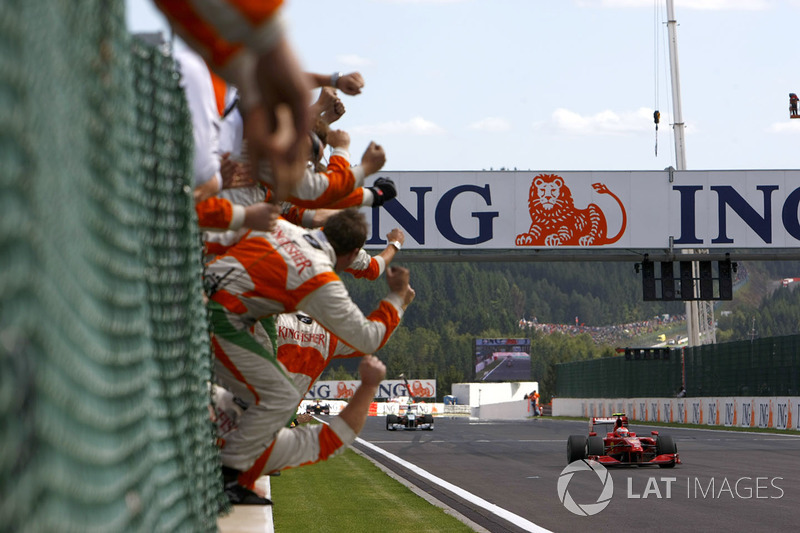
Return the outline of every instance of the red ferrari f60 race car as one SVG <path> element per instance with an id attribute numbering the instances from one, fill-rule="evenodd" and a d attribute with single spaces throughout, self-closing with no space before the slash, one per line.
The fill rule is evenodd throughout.
<path id="1" fill-rule="evenodd" d="M 628 430 L 628 417 L 623 413 L 616 413 L 609 417 L 597 417 L 590 419 L 590 431 L 588 437 L 581 435 L 570 435 L 567 444 L 567 463 L 583 459 L 596 460 L 605 466 L 628 465 L 640 466 L 657 465 L 662 468 L 671 468 L 681 463 L 675 443 L 671 437 L 666 435 L 659 435 L 658 431 L 652 431 L 650 436 L 639 436 Z M 597 426 L 601 426 L 599 433 Z"/>

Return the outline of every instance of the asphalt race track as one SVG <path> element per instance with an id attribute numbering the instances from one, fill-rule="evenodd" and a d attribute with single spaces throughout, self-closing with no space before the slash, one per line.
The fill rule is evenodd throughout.
<path id="1" fill-rule="evenodd" d="M 746 532 L 800 531 L 800 436 L 655 427 L 631 423 L 630 429 L 644 436 L 654 429 L 675 439 L 683 464 L 671 469 L 633 467 L 609 469 L 613 491 L 605 506 L 583 507 L 597 514 L 582 517 L 569 511 L 559 499 L 558 481 L 566 464 L 566 440 L 570 434 L 587 434 L 588 423 L 544 418 L 515 421 L 482 422 L 465 418 L 437 418 L 434 431 L 386 431 L 384 417 L 369 417 L 360 439 L 370 444 L 355 444 L 359 449 L 442 502 L 491 532 L 537 531 L 535 526 L 557 532 L 588 532 L 640 530 L 651 532 L 713 531 Z M 604 489 L 603 480 L 593 471 L 579 471 L 562 481 L 566 497 L 579 505 L 596 504 Z M 410 464 L 403 467 L 372 448 L 376 447 Z M 453 493 L 453 487 L 462 489 L 460 495 Z"/>

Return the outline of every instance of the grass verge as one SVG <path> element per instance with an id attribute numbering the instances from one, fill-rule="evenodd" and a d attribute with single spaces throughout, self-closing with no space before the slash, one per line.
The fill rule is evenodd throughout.
<path id="1" fill-rule="evenodd" d="M 794 430 L 785 430 L 770 428 L 742 427 L 736 426 L 709 425 L 703 424 L 686 424 L 663 422 L 630 420 L 631 424 L 634 426 L 638 424 L 642 425 L 668 427 L 675 428 L 689 428 L 709 430 L 718 430 L 761 433 L 771 433 L 785 435 L 800 435 L 800 431 Z M 588 418 L 582 417 L 557 416 L 547 417 L 556 420 L 572 420 L 588 422 Z"/>
<path id="2" fill-rule="evenodd" d="M 344 531 L 351 533 L 390 531 L 398 533 L 445 532 L 461 533 L 472 532 L 470 528 L 443 510 L 431 504 L 388 476 L 367 459 L 348 449 L 344 454 L 319 463 L 282 471 L 281 475 L 270 479 L 273 506 L 273 521 L 276 532 L 338 533 Z"/>

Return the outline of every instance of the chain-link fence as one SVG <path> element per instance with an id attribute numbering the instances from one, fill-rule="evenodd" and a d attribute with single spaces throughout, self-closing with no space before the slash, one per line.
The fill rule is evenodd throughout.
<path id="1" fill-rule="evenodd" d="M 612 357 L 557 365 L 557 396 L 583 398 L 673 397 L 685 382 L 687 396 L 795 396 L 800 394 L 800 335 L 794 335 L 671 350 L 669 359 Z"/>
<path id="2" fill-rule="evenodd" d="M 191 125 L 170 56 L 133 40 L 125 29 L 123 1 L 37 2 L 6 0 L 0 13 L 0 527 L 5 531 L 115 532 L 213 531 L 222 500 L 217 451 L 208 412 L 211 359 L 201 285 L 200 249 L 191 191 Z"/>
<path id="3" fill-rule="evenodd" d="M 613 398 L 660 396 L 674 396 L 680 387 L 681 382 L 680 359 L 679 354 L 671 354 L 670 359 L 627 359 L 621 356 L 560 364 L 556 366 L 557 372 L 556 397 Z"/>
<path id="4" fill-rule="evenodd" d="M 688 396 L 794 396 L 800 394 L 800 335 L 768 338 L 689 348 L 685 352 L 686 386 Z"/>

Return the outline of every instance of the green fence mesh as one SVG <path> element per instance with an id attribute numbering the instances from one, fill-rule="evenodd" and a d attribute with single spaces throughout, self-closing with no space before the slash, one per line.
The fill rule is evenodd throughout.
<path id="1" fill-rule="evenodd" d="M 556 397 L 609 398 L 674 396 L 681 384 L 680 358 L 672 356 L 667 360 L 626 360 L 624 356 L 613 357 L 561 364 L 557 365 Z"/>
<path id="2" fill-rule="evenodd" d="M 694 396 L 793 396 L 800 395 L 800 335 L 760 339 L 691 348 L 686 350 L 685 359 L 687 382 L 687 393 Z"/>
<path id="3" fill-rule="evenodd" d="M 201 285 L 200 247 L 191 194 L 191 125 L 170 57 L 129 37 L 124 22 L 123 1 L 41 2 L 6 0 L 0 13 L 0 530 L 28 532 L 213 531 L 223 501 L 214 433 L 208 417 L 211 359 Z"/>
<path id="4" fill-rule="evenodd" d="M 669 360 L 626 360 L 623 356 L 557 365 L 557 396 L 584 398 L 668 397 L 679 391 L 684 376 L 688 396 L 800 396 L 800 335 L 793 335 L 694 347 L 673 350 Z"/>

